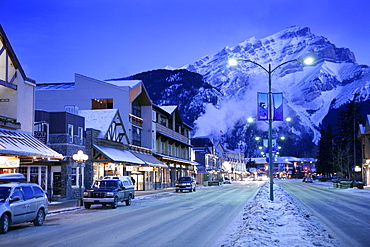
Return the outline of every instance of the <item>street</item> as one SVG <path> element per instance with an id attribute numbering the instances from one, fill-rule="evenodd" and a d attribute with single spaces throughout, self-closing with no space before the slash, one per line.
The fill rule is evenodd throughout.
<path id="1" fill-rule="evenodd" d="M 134 199 L 131 206 L 126 206 L 122 203 L 117 209 L 106 208 L 99 206 L 92 206 L 90 210 L 84 209 L 62 214 L 48 216 L 43 226 L 35 227 L 28 223 L 12 226 L 7 234 L 0 236 L 1 245 L 7 246 L 130 246 L 214 246 L 217 240 L 250 200 L 254 198 L 262 182 L 241 182 L 227 185 L 203 188 L 191 193 L 170 193 L 142 199 Z"/>
<path id="2" fill-rule="evenodd" d="M 369 234 L 370 230 L 370 211 L 369 207 L 370 203 L 370 196 L 362 190 L 353 191 L 353 189 L 340 189 L 332 188 L 330 183 L 322 183 L 318 182 L 310 183 L 304 183 L 299 180 L 285 180 L 283 181 L 278 181 L 279 186 L 296 198 L 305 206 L 307 210 L 317 217 L 350 246 L 369 246 L 370 240 Z"/>

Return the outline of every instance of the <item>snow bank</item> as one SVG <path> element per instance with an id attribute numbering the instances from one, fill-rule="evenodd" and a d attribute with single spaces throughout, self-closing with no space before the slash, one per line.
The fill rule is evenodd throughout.
<path id="1" fill-rule="evenodd" d="M 290 195 L 274 184 L 274 202 L 269 201 L 269 183 L 266 183 L 257 194 L 254 200 L 249 203 L 245 208 L 238 219 L 225 235 L 222 238 L 219 246 L 225 247 L 236 246 L 251 246 L 255 247 L 260 246 L 297 246 L 301 247 L 312 246 L 345 246 L 340 240 L 334 239 L 333 235 L 324 228 L 319 221 L 309 214 L 306 211 L 298 202 L 294 201 Z"/>

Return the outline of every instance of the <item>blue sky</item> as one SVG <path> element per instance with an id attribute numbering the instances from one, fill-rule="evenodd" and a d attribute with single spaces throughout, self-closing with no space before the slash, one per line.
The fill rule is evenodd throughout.
<path id="1" fill-rule="evenodd" d="M 312 33 L 326 37 L 338 47 L 346 47 L 354 52 L 358 63 L 370 65 L 370 2 L 363 0 L 234 0 L 56 0 L 1 0 L 0 21 L 27 76 L 39 82 L 62 82 L 73 81 L 76 73 L 102 80 L 132 75 L 137 73 L 169 66 L 177 68 L 195 61 L 204 56 L 214 54 L 226 46 L 233 46 L 252 37 L 263 38 L 293 25 L 310 27 Z"/>

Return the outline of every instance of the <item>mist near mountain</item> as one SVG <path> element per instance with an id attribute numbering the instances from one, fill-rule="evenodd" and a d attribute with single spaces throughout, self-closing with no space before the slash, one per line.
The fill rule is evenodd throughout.
<path id="1" fill-rule="evenodd" d="M 336 121 L 330 117 L 336 114 L 329 114 L 353 98 L 355 94 L 359 94 L 358 100 L 367 106 L 369 98 L 370 68 L 366 65 L 360 65 L 356 63 L 355 56 L 348 48 L 338 48 L 325 37 L 313 34 L 308 27 L 291 27 L 263 39 L 251 38 L 232 47 L 226 47 L 219 52 L 213 55 L 206 56 L 178 70 L 160 70 L 145 72 L 128 78 L 143 80 L 154 103 L 160 105 L 179 105 L 184 120 L 194 127 L 194 137 L 209 136 L 216 141 L 221 141 L 230 149 L 242 148 L 248 157 L 257 156 L 257 146 L 262 144 L 253 140 L 256 135 L 267 139 L 268 124 L 262 121 L 246 122 L 249 117 L 257 119 L 257 92 L 268 93 L 268 74 L 260 67 L 250 62 L 242 62 L 232 68 L 227 61 L 231 58 L 250 60 L 266 68 L 271 65 L 272 69 L 279 67 L 272 73 L 272 92 L 283 92 L 284 116 L 292 118 L 292 122 L 278 121 L 273 122 L 273 135 L 278 141 L 281 148 L 281 155 L 294 155 L 300 157 L 316 156 L 316 145 L 320 137 L 319 129 L 325 119 L 324 124 Z M 291 60 L 302 59 L 307 56 L 312 56 L 317 60 L 313 66 L 307 66 L 299 61 L 290 62 L 280 67 L 281 64 Z M 285 141 L 279 141 L 282 136 L 286 136 Z"/>

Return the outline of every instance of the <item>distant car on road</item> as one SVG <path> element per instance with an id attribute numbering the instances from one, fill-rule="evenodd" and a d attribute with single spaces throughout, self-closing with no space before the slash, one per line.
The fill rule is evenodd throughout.
<path id="1" fill-rule="evenodd" d="M 302 182 L 309 183 L 313 183 L 313 179 L 310 177 L 304 177 L 302 181 Z"/>
<path id="2" fill-rule="evenodd" d="M 13 224 L 27 222 L 32 222 L 36 226 L 40 226 L 43 224 L 45 217 L 48 212 L 48 200 L 45 193 L 39 185 L 32 183 L 26 183 L 12 182 L 8 183 L 0 184 L 0 234 L 4 234 L 8 232 L 10 224 Z"/>
<path id="3" fill-rule="evenodd" d="M 231 184 L 231 179 L 227 177 L 225 177 L 223 183 L 226 184 Z"/>
<path id="4" fill-rule="evenodd" d="M 185 177 L 180 177 L 178 181 L 176 182 L 175 187 L 175 191 L 177 192 L 185 190 L 189 190 L 189 192 L 196 191 L 196 183 L 195 179 L 189 176 L 183 176 Z"/>

